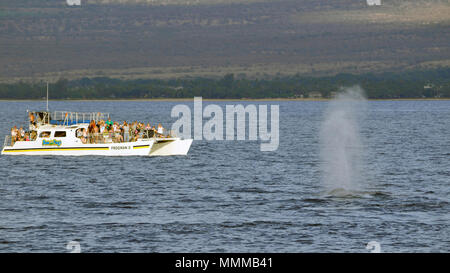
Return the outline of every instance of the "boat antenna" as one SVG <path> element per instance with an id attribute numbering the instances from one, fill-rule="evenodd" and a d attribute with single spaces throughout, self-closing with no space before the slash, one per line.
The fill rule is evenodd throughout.
<path id="1" fill-rule="evenodd" d="M 47 80 L 47 96 L 46 107 L 47 113 L 49 110 L 48 104 L 49 94 L 49 85 Z"/>

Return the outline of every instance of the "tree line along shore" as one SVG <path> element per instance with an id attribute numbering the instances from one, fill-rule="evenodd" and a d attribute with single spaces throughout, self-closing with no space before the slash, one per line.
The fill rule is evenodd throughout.
<path id="1" fill-rule="evenodd" d="M 364 90 L 368 99 L 391 99 L 450 98 L 450 68 L 438 68 L 438 69 L 395 72 L 356 74 L 341 74 L 319 77 L 297 75 L 278 77 L 268 77 L 264 79 L 252 79 L 240 74 L 228 74 L 220 78 L 203 78 L 199 77 L 178 79 L 141 79 L 127 80 L 104 77 L 88 78 L 69 80 L 62 78 L 49 85 L 51 99 L 176 99 L 192 98 L 198 96 L 208 99 L 323 99 L 330 98 L 347 87 L 358 85 Z M 16 82 L 16 83 L 0 83 L 0 99 L 40 99 L 46 96 L 46 82 Z"/>

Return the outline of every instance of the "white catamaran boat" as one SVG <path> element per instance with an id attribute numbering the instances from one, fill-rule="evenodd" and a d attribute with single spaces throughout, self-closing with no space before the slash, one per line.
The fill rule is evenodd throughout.
<path id="1" fill-rule="evenodd" d="M 26 133 L 26 138 L 13 139 L 15 134 L 6 137 L 1 155 L 55 155 L 76 156 L 89 155 L 112 156 L 155 156 L 186 155 L 188 152 L 192 143 L 192 139 L 182 139 L 171 134 L 164 135 L 163 132 L 157 132 L 153 130 L 140 130 L 139 133 L 124 136 L 118 133 L 93 133 L 87 134 L 89 123 L 103 121 L 109 119 L 109 114 L 105 113 L 83 113 L 65 112 L 57 111 L 52 113 L 48 111 L 44 111 L 38 112 L 28 112 L 35 120 L 30 122 L 29 129 Z"/>

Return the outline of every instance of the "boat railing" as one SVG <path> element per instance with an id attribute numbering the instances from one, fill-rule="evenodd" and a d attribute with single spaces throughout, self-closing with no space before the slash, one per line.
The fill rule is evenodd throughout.
<path id="1" fill-rule="evenodd" d="M 83 143 L 88 144 L 102 144 L 109 143 L 124 142 L 123 140 L 123 136 L 119 133 L 90 133 L 86 135 L 88 136 L 79 136 L 79 137 Z"/>
<path id="2" fill-rule="evenodd" d="M 151 138 L 149 137 L 144 134 L 139 134 L 135 136 L 130 134 L 114 133 L 108 132 L 110 133 L 90 133 L 86 135 L 88 136 L 79 136 L 79 137 L 83 143 L 88 144 L 97 144 L 120 143 L 135 142 L 138 140 L 143 139 L 147 139 Z"/>
<path id="3" fill-rule="evenodd" d="M 158 133 L 158 131 L 148 130 L 143 130 L 143 138 L 152 138 L 157 136 L 162 137 L 160 136 L 167 137 L 177 137 L 176 132 L 175 130 L 170 130 L 164 129 L 163 128 L 162 133 Z"/>
<path id="4" fill-rule="evenodd" d="M 110 117 L 110 113 L 92 112 L 79 112 L 57 111 L 52 112 L 40 111 L 32 111 L 26 110 L 35 115 L 36 121 L 36 126 L 48 124 L 59 125 L 66 125 L 68 126 L 81 123 L 88 123 L 93 120 L 97 122 L 101 120 L 106 120 Z"/>
<path id="5" fill-rule="evenodd" d="M 85 136 L 79 135 L 78 138 L 80 138 L 83 143 L 88 144 L 99 144 L 116 143 L 120 143 L 135 142 L 138 140 L 143 140 L 147 139 L 148 140 L 154 138 L 158 136 L 161 137 L 161 136 L 168 137 L 157 133 L 151 130 L 144 130 L 137 134 L 130 134 L 132 133 L 126 134 L 117 132 L 117 133 L 110 132 L 106 133 L 89 133 Z M 173 133 L 168 135 L 169 136 L 174 137 Z"/>
<path id="6" fill-rule="evenodd" d="M 8 147 L 12 146 L 11 140 L 11 136 L 5 136 L 4 144 L 3 147 Z"/>
<path id="7" fill-rule="evenodd" d="M 172 137 L 177 137 L 176 131 L 174 130 L 166 130 L 168 131 L 168 135 Z"/>
<path id="8" fill-rule="evenodd" d="M 79 123 L 88 123 L 93 120 L 97 122 L 101 120 L 108 120 L 109 116 L 109 113 L 91 112 L 74 112 L 58 111 L 54 111 L 51 115 L 51 122 L 58 123 L 63 123 L 60 125 L 71 125 Z"/>

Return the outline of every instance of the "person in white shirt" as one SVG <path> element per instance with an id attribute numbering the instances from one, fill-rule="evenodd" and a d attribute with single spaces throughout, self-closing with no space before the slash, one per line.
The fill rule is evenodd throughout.
<path id="1" fill-rule="evenodd" d="M 158 134 L 161 134 L 162 135 L 164 130 L 163 126 L 160 124 L 158 124 L 158 129 L 157 130 Z"/>
<path id="2" fill-rule="evenodd" d="M 17 129 L 15 125 L 11 130 L 11 146 L 13 146 L 17 138 Z"/>

